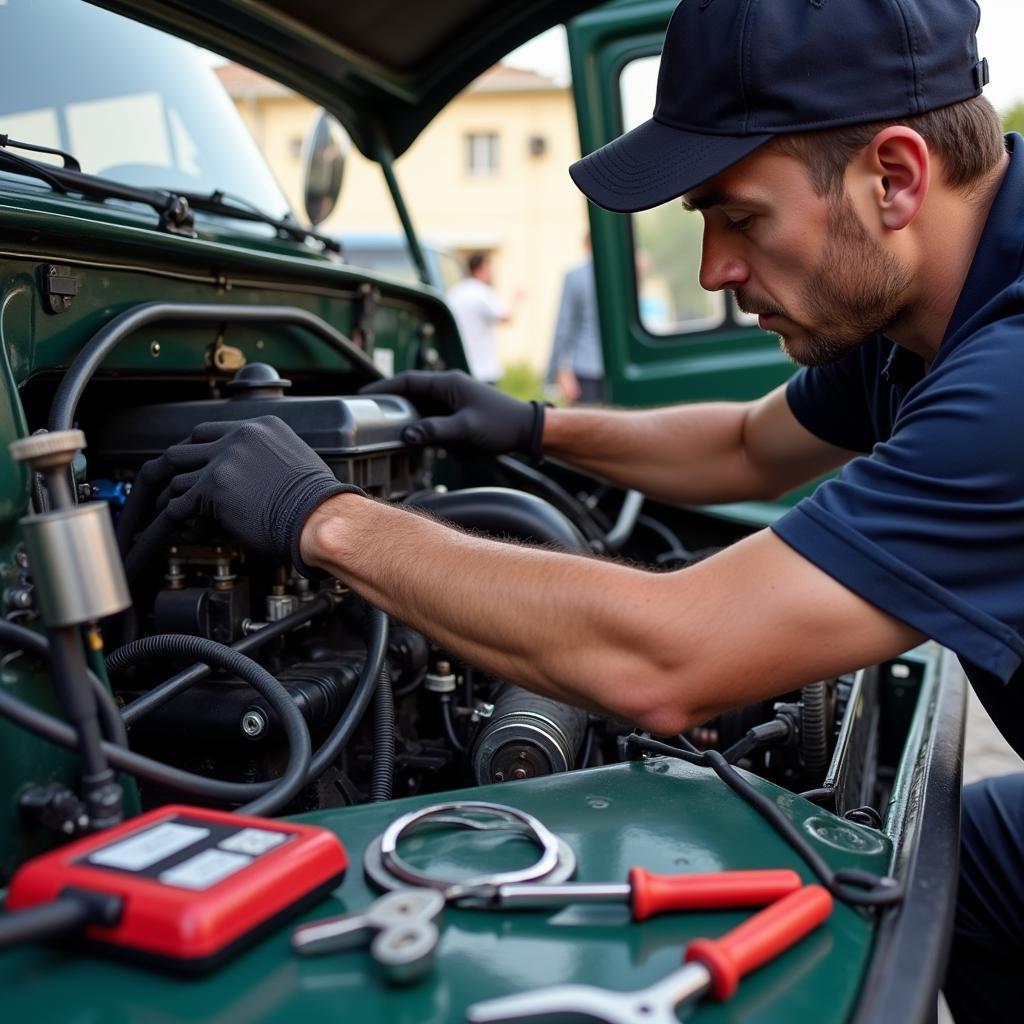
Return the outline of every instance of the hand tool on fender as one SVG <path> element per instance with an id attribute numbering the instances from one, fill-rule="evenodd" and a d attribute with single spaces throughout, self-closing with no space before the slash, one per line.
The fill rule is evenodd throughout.
<path id="1" fill-rule="evenodd" d="M 745 870 L 675 875 L 655 874 L 637 866 L 631 867 L 626 884 L 608 883 L 513 883 L 490 886 L 482 885 L 452 886 L 447 893 L 448 900 L 457 904 L 465 897 L 488 909 L 509 909 L 560 906 L 586 902 L 628 902 L 634 921 L 641 921 L 664 912 L 762 906 L 767 905 L 799 889 L 803 883 L 798 874 L 790 869 Z"/>
<path id="2" fill-rule="evenodd" d="M 695 939 L 686 947 L 686 965 L 646 989 L 630 992 L 615 992 L 589 985 L 565 985 L 475 1003 L 467 1009 L 466 1020 L 472 1024 L 511 1024 L 518 1021 L 559 1020 L 590 1020 L 611 1024 L 678 1024 L 677 1007 L 708 994 L 721 1002 L 733 996 L 741 977 L 768 962 L 812 931 L 830 915 L 833 901 L 826 889 L 813 884 L 785 896 L 718 939 Z"/>
<path id="3" fill-rule="evenodd" d="M 431 968 L 440 934 L 435 922 L 446 903 L 443 894 L 435 890 L 421 888 L 390 892 L 378 898 L 365 910 L 330 917 L 301 926 L 292 933 L 291 943 L 294 950 L 301 955 L 316 955 L 358 948 L 369 944 L 371 955 L 380 966 L 387 981 L 400 984 L 418 980 Z"/>

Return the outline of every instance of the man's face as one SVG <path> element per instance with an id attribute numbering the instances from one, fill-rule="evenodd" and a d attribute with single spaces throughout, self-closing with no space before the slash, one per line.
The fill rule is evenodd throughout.
<path id="1" fill-rule="evenodd" d="M 778 335 L 783 349 L 794 362 L 810 366 L 833 363 L 876 332 L 884 330 L 906 314 L 911 272 L 867 232 L 847 194 L 825 198 L 816 195 L 799 160 L 762 149 L 684 197 L 685 207 L 702 210 L 705 225 L 700 282 L 707 290 L 732 289 L 742 311 L 759 315 L 759 326 Z"/>

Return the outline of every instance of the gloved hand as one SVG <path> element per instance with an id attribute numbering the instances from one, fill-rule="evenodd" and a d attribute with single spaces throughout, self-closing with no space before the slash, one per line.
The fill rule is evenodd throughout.
<path id="1" fill-rule="evenodd" d="M 544 405 L 538 402 L 524 402 L 506 395 L 493 386 L 481 383 L 461 371 L 434 372 L 408 371 L 391 378 L 375 382 L 361 389 L 362 394 L 395 394 L 408 398 L 425 418 L 405 429 L 403 439 L 407 444 L 437 445 L 455 449 L 469 449 L 490 454 L 524 452 L 540 462 L 544 419 Z"/>
<path id="2" fill-rule="evenodd" d="M 123 550 L 131 540 L 125 534 L 155 510 L 156 516 L 129 551 L 125 561 L 129 581 L 148 560 L 153 558 L 170 533 L 184 521 L 200 514 L 212 517 L 243 545 L 285 564 L 292 563 L 307 576 L 315 573 L 300 558 L 299 541 L 303 525 L 313 510 L 330 497 L 347 492 L 364 493 L 357 486 L 340 483 L 319 456 L 278 417 L 268 416 L 250 420 L 200 424 L 189 438 L 143 466 L 119 524 L 119 541 Z"/>

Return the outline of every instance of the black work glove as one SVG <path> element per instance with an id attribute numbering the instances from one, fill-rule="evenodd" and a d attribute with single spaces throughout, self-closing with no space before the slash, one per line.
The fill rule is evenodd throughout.
<path id="1" fill-rule="evenodd" d="M 306 519 L 322 502 L 342 492 L 364 493 L 357 486 L 340 483 L 320 457 L 279 418 L 270 415 L 251 420 L 200 424 L 189 438 L 143 466 L 119 524 L 119 540 L 124 550 L 131 527 L 155 511 L 156 516 L 131 548 L 124 562 L 129 580 L 157 553 L 170 533 L 191 517 L 203 514 L 214 519 L 244 546 L 284 564 L 291 563 L 307 576 L 316 573 L 300 558 L 299 541 Z"/>
<path id="2" fill-rule="evenodd" d="M 535 401 L 525 402 L 512 398 L 492 386 L 480 382 L 461 371 L 432 372 L 408 371 L 391 378 L 375 382 L 361 389 L 361 393 L 398 395 L 408 398 L 425 418 L 405 429 L 402 440 L 409 444 L 444 446 L 456 450 L 469 449 L 488 454 L 523 452 L 540 462 L 544 419 L 544 405 Z"/>

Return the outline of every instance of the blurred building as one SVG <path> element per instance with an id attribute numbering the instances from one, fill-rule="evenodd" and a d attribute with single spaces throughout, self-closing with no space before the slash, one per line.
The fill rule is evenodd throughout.
<path id="1" fill-rule="evenodd" d="M 492 254 L 497 291 L 509 303 L 517 292 L 524 294 L 512 323 L 499 328 L 499 345 L 504 365 L 525 361 L 539 373 L 546 367 L 564 270 L 582 259 L 581 240 L 587 228 L 585 202 L 567 175 L 567 167 L 580 153 L 571 89 L 535 73 L 497 64 L 450 103 L 396 165 L 396 173 L 419 234 L 436 246 L 447 247 L 460 256 L 482 249 Z M 302 142 L 317 113 L 313 105 L 280 85 L 238 65 L 226 64 L 217 70 L 296 211 L 302 216 Z M 339 206 L 320 229 L 336 235 L 378 233 L 398 236 L 402 231 L 378 167 L 353 149 L 346 168 Z"/>

